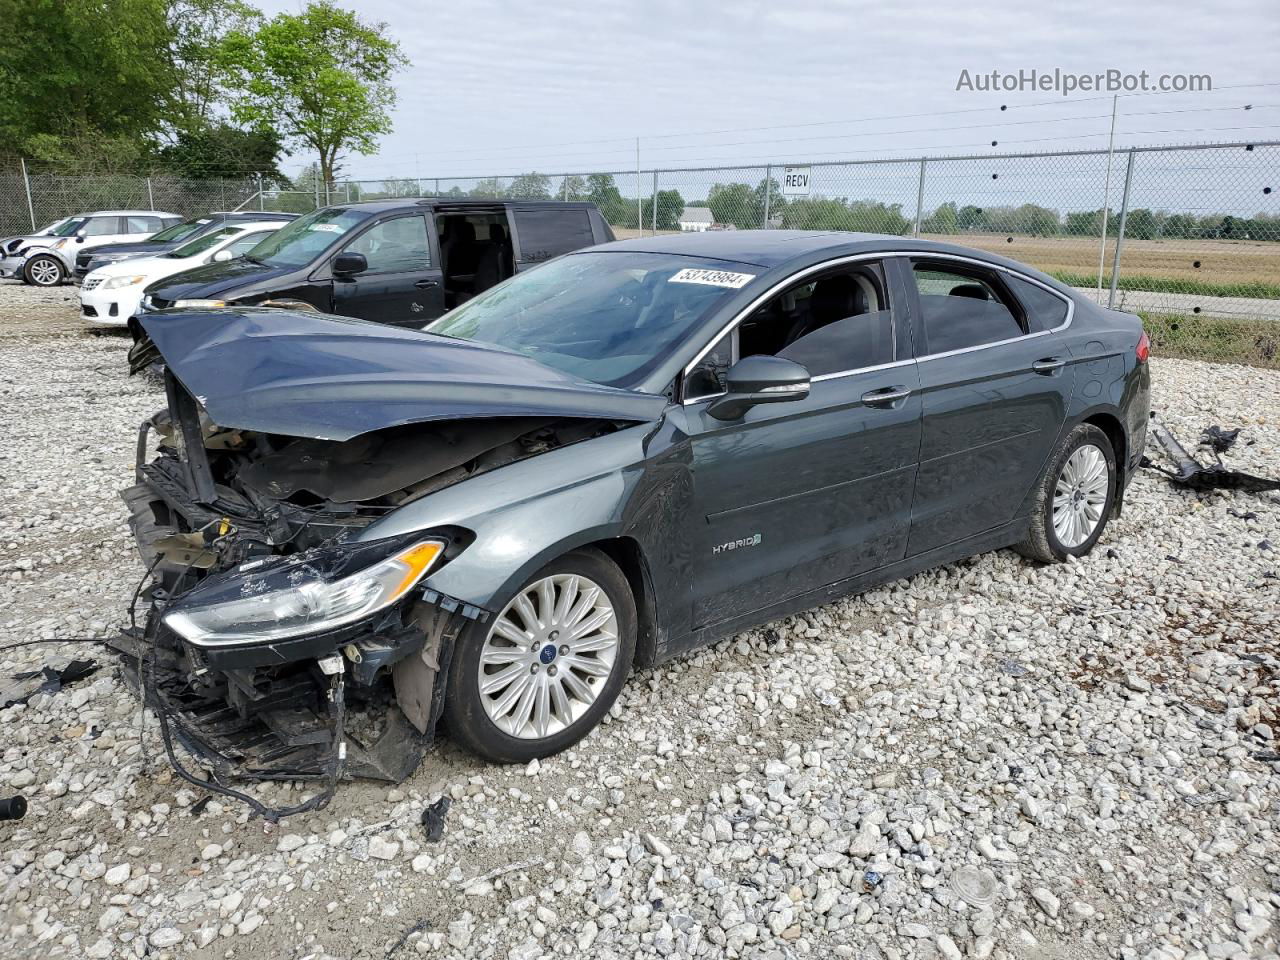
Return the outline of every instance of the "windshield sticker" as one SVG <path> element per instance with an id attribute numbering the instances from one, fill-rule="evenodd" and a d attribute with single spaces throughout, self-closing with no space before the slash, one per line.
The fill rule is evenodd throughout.
<path id="1" fill-rule="evenodd" d="M 690 283 L 716 286 L 734 289 L 740 289 L 756 277 L 752 274 L 706 269 L 685 268 L 679 271 L 670 278 L 668 282 L 679 283 Z"/>
<path id="2" fill-rule="evenodd" d="M 334 223 L 319 223 L 310 225 L 308 229 L 315 232 L 322 232 L 341 233 L 343 228 L 339 225 Z"/>

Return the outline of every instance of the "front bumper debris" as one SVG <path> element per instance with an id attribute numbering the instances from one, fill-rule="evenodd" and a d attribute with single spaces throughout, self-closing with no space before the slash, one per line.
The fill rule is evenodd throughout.
<path id="1" fill-rule="evenodd" d="M 1205 430 L 1205 445 L 1214 451 L 1216 462 L 1207 466 L 1202 464 L 1184 448 L 1169 430 L 1152 415 L 1149 435 L 1174 465 L 1172 470 L 1159 466 L 1145 458 L 1143 464 L 1165 475 L 1175 484 L 1199 491 L 1215 489 L 1236 490 L 1252 493 L 1280 490 L 1280 481 L 1229 469 L 1221 462 L 1220 453 L 1228 448 L 1235 439 L 1234 434 L 1216 427 Z M 1231 437 L 1224 441 L 1227 432 Z"/>
<path id="2" fill-rule="evenodd" d="M 25 266 L 26 258 L 24 257 L 11 256 L 11 257 L 0 258 L 0 278 L 7 279 L 21 279 L 23 267 Z"/>

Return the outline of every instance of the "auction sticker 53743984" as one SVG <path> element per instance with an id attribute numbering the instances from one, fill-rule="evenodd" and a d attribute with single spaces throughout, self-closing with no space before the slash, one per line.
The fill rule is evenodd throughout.
<path id="1" fill-rule="evenodd" d="M 680 270 L 669 278 L 669 282 L 690 283 L 709 285 L 738 289 L 754 279 L 755 275 L 751 274 L 708 269 L 686 268 Z"/>

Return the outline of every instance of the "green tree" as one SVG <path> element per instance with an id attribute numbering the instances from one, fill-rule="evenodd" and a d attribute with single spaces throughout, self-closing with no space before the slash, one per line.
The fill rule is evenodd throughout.
<path id="1" fill-rule="evenodd" d="M 1057 211 L 1041 206 L 1028 203 L 1015 208 L 1010 215 L 1011 224 L 1010 230 L 1038 237 L 1054 236 L 1059 232 L 1060 223 Z"/>
<path id="2" fill-rule="evenodd" d="M 167 56 L 168 35 L 164 0 L 102 0 L 74 4 L 61 0 L 6 0 L 0 10 L 0 153 L 40 154 L 56 157 L 61 149 L 72 157 L 92 156 L 95 139 L 113 140 L 111 153 L 118 153 L 122 142 L 134 141 L 140 153 L 147 134 L 161 127 L 163 106 L 171 80 Z"/>
<path id="3" fill-rule="evenodd" d="M 670 231 L 679 230 L 679 219 L 685 208 L 685 203 L 679 192 L 674 190 L 659 191 L 656 195 L 656 229 Z M 642 199 L 644 225 L 646 229 L 654 227 L 655 223 L 654 214 L 655 204 L 653 196 Z"/>
<path id="4" fill-rule="evenodd" d="M 586 183 L 583 177 L 576 175 L 569 175 L 562 180 L 558 194 L 561 199 L 573 201 L 579 201 L 588 199 Z"/>
<path id="5" fill-rule="evenodd" d="M 1193 215 L 1182 213 L 1169 215 L 1161 225 L 1160 236 L 1178 239 L 1187 239 L 1195 235 L 1196 221 Z"/>
<path id="6" fill-rule="evenodd" d="M 1127 213 L 1125 220 L 1125 234 L 1126 238 L 1145 239 L 1152 239 L 1160 234 L 1160 218 L 1148 208 L 1138 208 Z"/>
<path id="7" fill-rule="evenodd" d="M 707 204 L 717 224 L 732 224 L 739 229 L 757 229 L 761 227 L 761 219 L 758 211 L 756 194 L 747 183 L 717 183 L 712 185 L 708 195 Z"/>
<path id="8" fill-rule="evenodd" d="M 957 217 L 957 225 L 960 231 L 988 230 L 988 221 L 984 210 L 974 205 L 965 205 L 958 210 Z"/>
<path id="9" fill-rule="evenodd" d="M 612 176 L 608 174 L 590 174 L 586 180 L 587 198 L 598 206 L 606 222 L 616 226 L 635 226 L 636 211 L 635 204 L 624 199 L 616 185 Z"/>
<path id="10" fill-rule="evenodd" d="M 507 196 L 520 199 L 550 199 L 550 179 L 547 175 L 532 172 L 515 177 L 507 191 Z"/>
<path id="11" fill-rule="evenodd" d="M 496 178 L 485 178 L 477 181 L 467 195 L 473 198 L 486 199 L 500 199 L 506 197 L 506 191 L 500 179 Z"/>
<path id="12" fill-rule="evenodd" d="M 352 150 L 366 155 L 376 150 L 379 136 L 391 130 L 390 110 L 397 99 L 390 78 L 408 62 L 395 41 L 386 36 L 385 23 L 366 24 L 353 12 L 339 8 L 327 0 L 315 0 L 298 15 L 281 13 L 252 30 L 232 30 L 220 45 L 218 65 L 226 69 L 232 112 L 237 121 L 258 130 L 276 130 L 285 141 L 303 145 L 318 156 L 320 176 L 332 182 L 341 152 Z"/>
<path id="13" fill-rule="evenodd" d="M 229 98 L 226 86 L 229 78 L 222 46 L 230 34 L 252 31 L 262 20 L 261 12 L 242 0 L 165 0 L 165 22 L 170 37 L 166 52 L 170 83 L 165 100 L 165 119 L 171 139 L 212 128 L 235 129 L 218 120 L 218 108 Z"/>
<path id="14" fill-rule="evenodd" d="M 938 206 L 929 217 L 925 218 L 921 224 L 921 231 L 925 233 L 944 235 L 951 235 L 959 232 L 959 214 L 955 202 L 947 202 Z"/>
<path id="15" fill-rule="evenodd" d="M 253 173 L 261 174 L 268 184 L 281 184 L 287 179 L 276 166 L 283 147 L 271 131 L 243 130 L 221 122 L 180 131 L 173 143 L 160 148 L 155 158 L 159 167 L 186 179 L 238 179 Z"/>

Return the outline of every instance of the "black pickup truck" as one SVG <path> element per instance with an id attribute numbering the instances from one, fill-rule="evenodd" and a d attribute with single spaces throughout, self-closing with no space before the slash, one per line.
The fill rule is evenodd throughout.
<path id="1" fill-rule="evenodd" d="M 518 272 L 570 251 L 616 239 L 594 203 L 516 200 L 494 201 L 429 198 L 370 201 L 330 206 L 298 218 L 238 259 L 199 267 L 159 280 L 146 288 L 141 311 L 242 305 L 263 305 L 325 312 L 401 326 L 419 326 Z"/>

